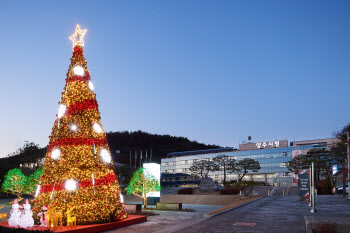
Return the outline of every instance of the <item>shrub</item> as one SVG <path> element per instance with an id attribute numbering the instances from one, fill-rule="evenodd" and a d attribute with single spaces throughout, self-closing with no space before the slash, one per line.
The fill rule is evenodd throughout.
<path id="1" fill-rule="evenodd" d="M 323 179 L 315 182 L 315 187 L 316 185 L 318 195 L 332 195 L 332 181 L 330 177 Z"/>
<path id="2" fill-rule="evenodd" d="M 312 231 L 315 233 L 335 233 L 339 232 L 337 230 L 337 225 L 334 223 L 320 223 L 318 224 L 314 227 L 312 227 Z"/>
<path id="3" fill-rule="evenodd" d="M 255 186 L 259 185 L 259 182 L 253 181 L 243 181 L 235 183 L 231 186 L 239 188 L 240 190 L 244 190 L 246 188 Z"/>
<path id="4" fill-rule="evenodd" d="M 178 194 L 193 194 L 193 189 L 191 188 L 185 188 L 178 190 Z"/>
<path id="5" fill-rule="evenodd" d="M 231 187 L 233 188 L 227 188 L 220 190 L 220 194 L 223 195 L 236 195 L 240 193 L 240 189 L 236 187 Z"/>

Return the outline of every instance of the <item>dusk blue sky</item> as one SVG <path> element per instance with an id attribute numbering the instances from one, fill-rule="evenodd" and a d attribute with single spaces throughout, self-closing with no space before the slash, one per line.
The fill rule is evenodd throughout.
<path id="1" fill-rule="evenodd" d="M 48 143 L 72 54 L 72 44 L 69 38 L 74 32 L 76 24 L 88 30 L 85 39 L 84 53 L 95 89 L 105 131 L 141 130 L 152 133 L 182 136 L 199 142 L 237 147 L 239 143 L 250 135 L 254 141 L 266 141 L 280 139 L 297 140 L 327 138 L 350 122 L 350 1 L 192 1 L 0 1 L 0 78 L 2 86 L 1 93 L 0 156 L 4 156 L 22 146 L 25 140 L 33 141 L 43 147 Z"/>

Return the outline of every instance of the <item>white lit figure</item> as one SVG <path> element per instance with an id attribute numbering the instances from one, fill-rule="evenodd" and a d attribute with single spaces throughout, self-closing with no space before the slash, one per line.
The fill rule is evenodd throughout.
<path id="1" fill-rule="evenodd" d="M 120 194 L 120 202 L 123 203 L 124 203 L 124 199 L 122 194 Z"/>
<path id="2" fill-rule="evenodd" d="M 63 117 L 66 111 L 66 105 L 62 104 L 59 105 L 58 115 L 57 115 L 59 119 L 60 117 L 61 119 L 62 115 Z"/>
<path id="3" fill-rule="evenodd" d="M 103 161 L 107 163 L 110 163 L 111 161 L 111 157 L 109 153 L 106 149 L 102 149 L 100 153 L 100 156 Z"/>
<path id="4" fill-rule="evenodd" d="M 54 149 L 51 153 L 51 158 L 55 160 L 59 158 L 60 156 L 60 150 L 58 149 Z"/>
<path id="5" fill-rule="evenodd" d="M 93 126 L 94 131 L 97 133 L 101 133 L 102 132 L 102 128 L 101 127 L 98 123 L 94 123 Z"/>
<path id="6" fill-rule="evenodd" d="M 88 83 L 88 86 L 90 90 L 94 90 L 94 86 L 92 82 L 90 80 Z"/>
<path id="7" fill-rule="evenodd" d="M 73 124 L 70 126 L 70 129 L 73 131 L 77 131 L 78 128 L 77 125 Z"/>
<path id="8" fill-rule="evenodd" d="M 69 191 L 73 191 L 77 189 L 77 182 L 71 179 L 71 180 L 66 181 L 65 184 L 65 189 Z"/>
<path id="9" fill-rule="evenodd" d="M 80 66 L 75 66 L 73 69 L 74 74 L 76 75 L 83 76 L 85 72 L 83 68 Z"/>

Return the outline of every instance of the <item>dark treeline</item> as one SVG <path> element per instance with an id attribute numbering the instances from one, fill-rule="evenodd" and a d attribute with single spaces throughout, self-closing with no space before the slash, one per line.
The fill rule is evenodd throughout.
<path id="1" fill-rule="evenodd" d="M 20 168 L 25 175 L 29 175 L 33 173 L 39 165 L 37 161 L 45 157 L 46 152 L 46 148 L 41 148 L 36 144 L 32 142 L 28 143 L 29 142 L 25 142 L 24 146 L 20 148 L 16 151 L 10 154 L 3 158 L 0 158 L 0 184 L 3 182 L 4 176 L 10 169 L 16 168 Z M 30 164 L 33 166 L 23 166 L 26 164 Z"/>
<path id="2" fill-rule="evenodd" d="M 107 133 L 107 138 L 112 155 L 115 162 L 127 164 L 130 160 L 130 149 L 132 153 L 132 163 L 134 163 L 135 155 L 135 149 L 137 152 L 137 164 L 139 163 L 140 155 L 141 150 L 143 150 L 143 162 L 145 159 L 145 151 L 147 148 L 148 157 L 147 161 L 149 161 L 151 149 L 152 149 L 152 162 L 160 162 L 161 158 L 164 158 L 167 153 L 174 152 L 211 149 L 218 148 L 220 147 L 216 145 L 208 145 L 194 141 L 190 141 L 190 140 L 184 137 L 179 137 L 167 135 L 160 135 L 147 133 L 142 131 L 138 131 L 132 132 L 125 131 L 123 132 L 111 132 Z M 115 153 L 119 149 L 120 154 Z"/>
<path id="3" fill-rule="evenodd" d="M 214 145 L 208 145 L 192 141 L 184 137 L 178 137 L 167 135 L 162 135 L 152 134 L 140 131 L 132 132 L 124 131 L 126 132 L 111 132 L 107 133 L 107 138 L 112 156 L 114 161 L 120 163 L 128 164 L 130 160 L 129 157 L 130 149 L 132 152 L 132 162 L 134 165 L 135 154 L 135 150 L 137 150 L 138 157 L 137 158 L 137 166 L 139 166 L 140 152 L 143 149 L 143 158 L 142 162 L 145 162 L 145 151 L 147 148 L 148 158 L 148 162 L 152 148 L 152 162 L 159 162 L 167 153 L 174 152 L 217 148 L 220 146 Z M 16 168 L 20 168 L 25 175 L 31 174 L 39 165 L 38 161 L 46 156 L 46 148 L 41 148 L 36 144 L 32 142 L 25 142 L 24 146 L 3 158 L 0 158 L 0 184 L 2 183 L 4 175 L 11 169 Z M 35 164 L 31 167 L 27 167 L 23 164 Z M 120 154 L 115 153 L 119 150 Z"/>

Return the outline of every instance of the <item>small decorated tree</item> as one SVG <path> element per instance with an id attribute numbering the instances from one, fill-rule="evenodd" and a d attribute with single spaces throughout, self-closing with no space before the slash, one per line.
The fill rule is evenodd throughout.
<path id="1" fill-rule="evenodd" d="M 126 190 L 128 195 L 132 194 L 140 197 L 143 198 L 144 206 L 146 209 L 148 194 L 151 192 L 160 191 L 160 187 L 159 182 L 152 174 L 145 169 L 143 168 L 139 168 L 134 174 Z"/>
<path id="2" fill-rule="evenodd" d="M 22 194 L 26 192 L 26 187 L 27 177 L 23 174 L 21 170 L 17 168 L 16 168 L 8 171 L 8 172 L 5 176 L 4 183 L 3 181 L 2 187 L 2 191 L 17 195 L 17 196 L 20 200 Z"/>
<path id="3" fill-rule="evenodd" d="M 26 181 L 25 184 L 25 189 L 26 187 L 25 193 L 28 194 L 34 195 L 36 190 L 39 183 L 40 177 L 42 176 L 43 172 L 43 168 L 41 167 L 39 167 L 34 173 L 28 176 Z"/>

